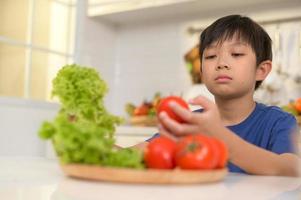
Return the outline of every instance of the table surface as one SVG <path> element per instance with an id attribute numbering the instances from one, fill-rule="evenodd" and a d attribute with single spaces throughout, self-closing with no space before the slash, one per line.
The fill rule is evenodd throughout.
<path id="1" fill-rule="evenodd" d="M 169 199 L 173 200 L 182 199 L 192 200 L 209 199 L 273 199 L 277 200 L 288 199 L 301 199 L 301 179 L 289 177 L 255 176 L 229 173 L 223 182 L 207 184 L 181 185 L 158 185 L 136 184 L 115 183 L 91 181 L 68 178 L 62 172 L 56 160 L 36 157 L 0 157 L 0 200 L 82 200 L 105 199 L 112 200 L 116 199 L 131 200 Z"/>

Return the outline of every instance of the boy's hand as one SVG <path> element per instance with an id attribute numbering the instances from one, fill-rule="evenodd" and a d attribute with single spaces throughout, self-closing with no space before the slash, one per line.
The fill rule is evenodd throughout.
<path id="1" fill-rule="evenodd" d="M 204 108 L 203 112 L 192 112 L 183 108 L 175 103 L 171 102 L 169 106 L 175 113 L 185 121 L 185 123 L 179 123 L 172 119 L 164 112 L 160 113 L 159 118 L 159 125 L 160 133 L 170 137 L 176 136 L 181 137 L 179 136 L 184 136 L 188 134 L 196 134 L 201 133 L 213 136 L 218 137 L 216 134 L 217 130 L 224 127 L 222 124 L 217 106 L 212 102 L 203 96 L 199 96 L 189 102 L 190 104 L 194 105 L 198 105 Z"/>

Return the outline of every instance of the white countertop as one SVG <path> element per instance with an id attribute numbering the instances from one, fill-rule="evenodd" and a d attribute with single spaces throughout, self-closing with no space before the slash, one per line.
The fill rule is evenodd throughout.
<path id="1" fill-rule="evenodd" d="M 102 199 L 113 200 L 117 199 L 128 200 L 139 200 L 162 199 L 181 200 L 185 199 L 189 200 L 212 199 L 272 199 L 279 200 L 285 199 L 294 200 L 301 199 L 301 178 L 281 177 L 257 176 L 242 175 L 230 173 L 223 182 L 207 184 L 187 185 L 163 185 L 129 184 L 98 182 L 68 178 L 62 173 L 57 162 L 49 159 L 33 157 L 0 157 L 0 200 L 85 200 Z"/>
<path id="2" fill-rule="evenodd" d="M 129 126 L 123 125 L 121 126 L 117 126 L 116 129 L 116 136 L 124 136 L 128 135 L 132 136 L 136 135 L 137 136 L 147 136 L 149 137 L 153 135 L 158 132 L 158 128 L 156 127 L 146 127 L 140 126 L 142 127 L 136 126 Z"/>

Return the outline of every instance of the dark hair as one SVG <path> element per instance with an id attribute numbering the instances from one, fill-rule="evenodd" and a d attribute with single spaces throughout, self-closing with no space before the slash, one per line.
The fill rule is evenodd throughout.
<path id="1" fill-rule="evenodd" d="M 222 42 L 226 40 L 231 39 L 235 36 L 243 40 L 249 44 L 255 53 L 256 57 L 256 64 L 257 66 L 262 62 L 266 60 L 272 60 L 272 54 L 271 39 L 265 30 L 258 24 L 251 19 L 247 17 L 239 15 L 230 15 L 221 18 L 217 20 L 209 26 L 201 33 L 200 38 L 200 44 L 199 53 L 201 60 L 205 49 L 214 42 Z M 255 85 L 255 90 L 261 85 L 262 81 L 257 81 Z"/>

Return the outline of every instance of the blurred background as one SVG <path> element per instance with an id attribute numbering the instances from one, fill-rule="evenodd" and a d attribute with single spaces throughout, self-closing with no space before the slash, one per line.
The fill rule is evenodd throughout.
<path id="1" fill-rule="evenodd" d="M 24 149 L 16 150 L 9 145 L 10 141 L 15 141 L 16 135 L 7 133 L 19 133 L 20 140 L 20 146 L 27 144 L 29 155 L 31 146 L 39 146 L 37 154 L 45 154 L 43 144 L 36 136 L 37 130 L 43 120 L 48 119 L 53 119 L 59 108 L 56 100 L 51 98 L 52 80 L 63 65 L 75 63 L 96 68 L 108 85 L 110 90 L 105 99 L 105 105 L 111 113 L 129 118 L 129 108 L 133 109 L 156 101 L 160 97 L 172 94 L 183 96 L 186 100 L 200 94 L 213 98 L 202 84 L 199 75 L 199 60 L 198 55 L 199 35 L 204 28 L 220 17 L 231 14 L 247 15 L 259 23 L 266 29 L 273 41 L 273 50 L 274 56 L 272 73 L 256 93 L 256 100 L 271 105 L 283 106 L 301 97 L 301 0 L 255 0 L 251 1 L 233 0 L 220 1 L 216 0 L 205 1 L 201 0 L 0 0 L 0 125 L 1 129 L 0 133 L 4 138 L 1 153 L 12 154 L 16 151 L 24 153 Z M 129 143 L 133 144 L 143 140 L 155 132 L 154 129 L 118 129 L 116 134 L 140 134 L 137 140 L 132 137 Z M 149 125 L 143 121 L 141 125 L 155 126 L 152 120 Z"/>
<path id="2" fill-rule="evenodd" d="M 301 0 L 256 0 L 248 2 L 239 0 L 220 1 L 216 0 L 207 1 L 195 0 L 0 0 L 0 96 L 45 101 L 53 101 L 50 96 L 52 79 L 63 65 L 75 63 L 96 68 L 109 85 L 110 91 L 106 98 L 106 104 L 109 110 L 115 114 L 125 115 L 124 105 L 128 102 L 139 104 L 146 99 L 151 99 L 156 92 L 166 95 L 172 94 L 185 96 L 192 88 L 201 83 L 198 79 L 198 62 L 197 54 L 193 55 L 193 47 L 197 48 L 200 32 L 208 25 L 218 18 L 230 14 L 240 14 L 249 16 L 263 25 L 273 39 L 274 65 L 272 74 L 256 95 L 257 99 L 266 103 L 276 105 L 285 104 L 301 95 Z"/>

